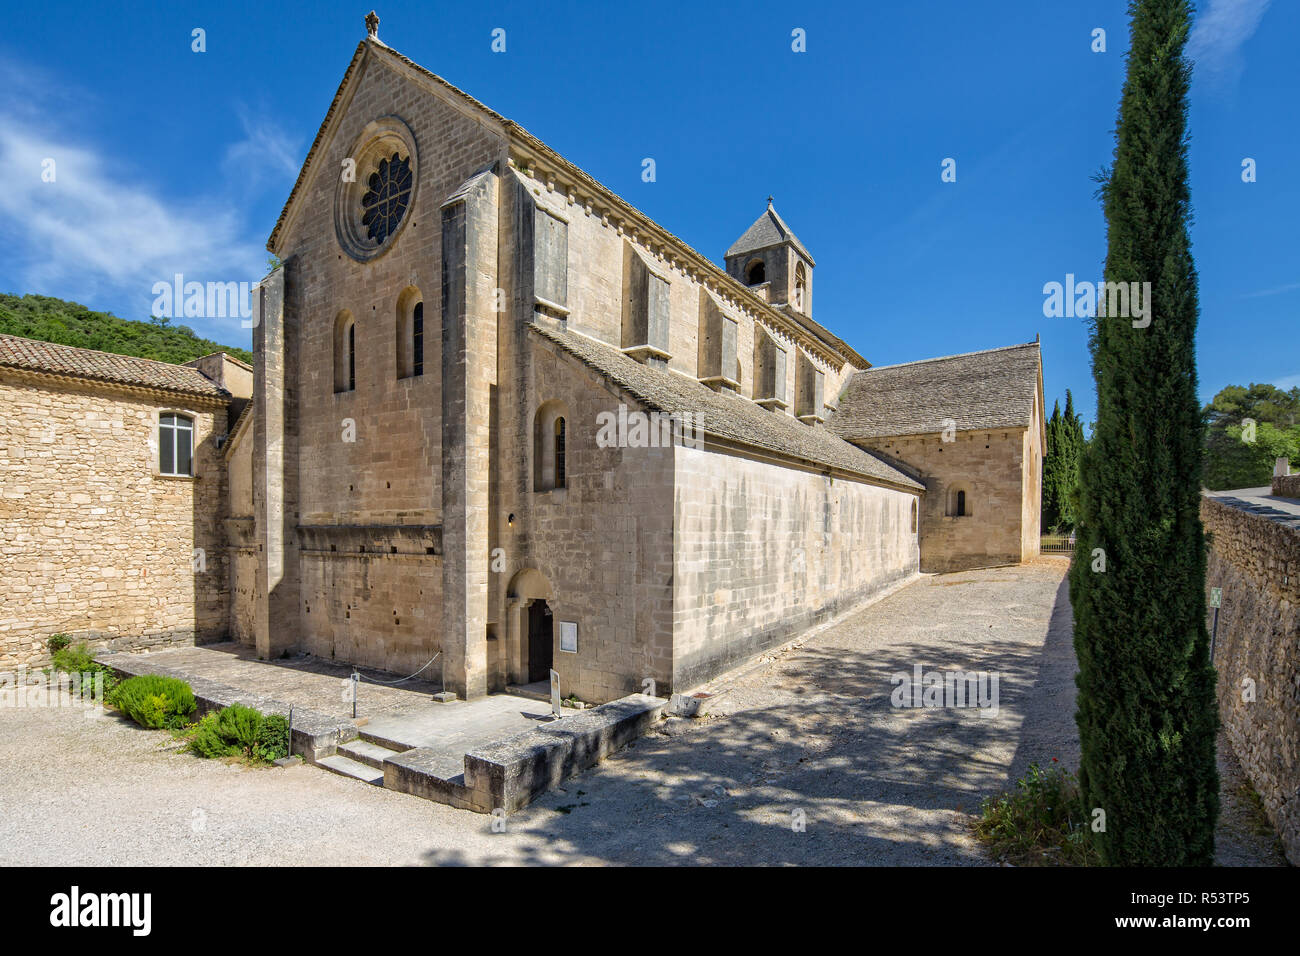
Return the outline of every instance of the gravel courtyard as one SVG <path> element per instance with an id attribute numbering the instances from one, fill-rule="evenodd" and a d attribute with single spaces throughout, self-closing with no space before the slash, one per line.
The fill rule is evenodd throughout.
<path id="1" fill-rule="evenodd" d="M 1063 561 L 1044 559 L 1028 566 L 926 577 L 710 686 L 719 693 L 707 718 L 668 720 L 649 736 L 509 819 L 504 833 L 491 833 L 490 818 L 376 788 L 311 767 L 252 769 L 177 753 L 169 734 L 141 730 L 113 716 L 90 720 L 74 708 L 0 708 L 0 860 L 7 864 L 469 865 L 474 864 L 987 864 L 967 826 L 983 797 L 1009 787 L 1032 761 L 1077 765 L 1071 627 Z M 916 664 L 928 671 L 987 671 L 999 675 L 997 709 L 897 709 L 890 704 L 894 673 L 911 674 Z M 1275 862 L 1267 837 L 1245 833 L 1245 812 L 1225 803 L 1225 818 L 1239 822 L 1220 854 L 1223 863 Z"/>

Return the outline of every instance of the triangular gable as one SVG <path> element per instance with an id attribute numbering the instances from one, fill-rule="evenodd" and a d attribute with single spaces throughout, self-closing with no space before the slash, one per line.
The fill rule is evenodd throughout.
<path id="1" fill-rule="evenodd" d="M 367 38 L 359 43 L 299 172 L 297 179 L 283 207 L 267 242 L 267 249 L 275 254 L 280 239 L 290 223 L 300 197 L 315 174 L 318 158 L 322 154 L 346 111 L 356 87 L 372 62 L 378 61 L 413 79 L 422 80 L 421 85 L 453 106 L 490 119 L 505 126 L 509 121 L 456 87 L 375 39 Z"/>

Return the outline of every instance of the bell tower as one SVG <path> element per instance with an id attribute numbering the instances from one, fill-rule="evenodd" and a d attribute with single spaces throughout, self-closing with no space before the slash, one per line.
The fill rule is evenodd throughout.
<path id="1" fill-rule="evenodd" d="M 811 318 L 812 273 L 815 263 L 811 255 L 776 211 L 769 195 L 766 210 L 725 253 L 726 271 L 775 306 L 783 306 Z"/>

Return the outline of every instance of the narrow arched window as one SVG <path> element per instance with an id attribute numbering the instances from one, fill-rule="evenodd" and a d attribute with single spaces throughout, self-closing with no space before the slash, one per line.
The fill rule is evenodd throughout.
<path id="1" fill-rule="evenodd" d="M 957 491 L 956 512 L 956 516 L 961 517 L 966 516 L 966 492 L 962 490 Z"/>
<path id="2" fill-rule="evenodd" d="M 355 349 L 355 323 L 348 325 L 346 351 L 347 349 L 348 376 L 348 382 L 347 391 L 354 391 L 356 386 L 355 365 L 356 358 Z"/>
<path id="3" fill-rule="evenodd" d="M 164 475 L 193 477 L 193 420 L 187 416 L 175 413 L 162 413 L 159 419 L 159 472 Z"/>
<path id="4" fill-rule="evenodd" d="M 566 426 L 564 417 L 558 417 L 555 423 L 555 488 L 566 488 L 566 481 L 565 430 Z"/>
<path id="5" fill-rule="evenodd" d="M 911 532 L 916 533 L 918 529 L 918 506 L 917 502 L 914 498 L 910 506 Z"/>
<path id="6" fill-rule="evenodd" d="M 334 371 L 334 392 L 339 393 L 355 390 L 356 371 L 355 350 L 355 323 L 349 310 L 343 310 L 336 317 L 334 326 L 333 345 Z"/>
<path id="7" fill-rule="evenodd" d="M 417 302 L 414 308 L 412 326 L 412 340 L 413 368 L 412 375 L 421 376 L 424 370 L 424 329 L 423 302 Z"/>
<path id="8" fill-rule="evenodd" d="M 806 292 L 806 274 L 802 263 L 799 263 L 796 268 L 795 279 L 794 302 L 796 310 L 801 312 L 805 310 Z"/>
<path id="9" fill-rule="evenodd" d="M 425 346 L 424 331 L 424 308 L 420 290 L 414 286 L 408 286 L 397 297 L 395 312 L 395 370 L 398 380 L 422 376 L 424 371 Z"/>
<path id="10" fill-rule="evenodd" d="M 749 264 L 746 271 L 746 284 L 751 286 L 760 284 L 766 281 L 765 274 L 765 264 L 764 260 L 756 259 Z"/>
<path id="11" fill-rule="evenodd" d="M 545 402 L 539 407 L 534 419 L 533 432 L 533 451 L 534 491 L 542 492 L 565 488 L 567 481 L 567 451 L 566 446 L 568 409 L 562 401 L 553 399 Z"/>

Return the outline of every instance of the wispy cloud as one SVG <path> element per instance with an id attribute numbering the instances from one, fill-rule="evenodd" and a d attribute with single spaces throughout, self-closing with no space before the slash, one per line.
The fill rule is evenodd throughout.
<path id="1" fill-rule="evenodd" d="M 223 159 L 223 170 L 239 187 L 256 188 L 267 182 L 293 182 L 297 175 L 303 157 L 299 155 L 296 142 L 268 117 L 261 114 L 255 114 L 242 104 L 235 108 L 245 137 L 232 144 L 227 150 Z"/>
<path id="2" fill-rule="evenodd" d="M 1219 89 L 1233 86 L 1243 70 L 1242 46 L 1254 34 L 1272 0 L 1209 0 L 1208 6 L 1197 17 L 1188 40 L 1187 54 L 1195 63 L 1196 76 L 1199 80 Z"/>
<path id="3" fill-rule="evenodd" d="M 1241 298 L 1251 298 L 1268 297 L 1283 294 L 1297 290 L 1300 290 L 1300 282 L 1286 284 L 1276 287 L 1243 294 Z"/>
<path id="4" fill-rule="evenodd" d="M 0 104 L 0 237 L 8 258 L 3 268 L 15 288 L 4 291 L 45 293 L 127 313 L 125 317 L 142 318 L 151 311 L 153 285 L 181 273 L 193 281 L 254 281 L 265 272 L 264 238 L 252 232 L 245 215 L 246 197 L 264 183 L 290 181 L 297 170 L 293 144 L 268 120 L 240 107 L 237 111 L 245 137 L 228 148 L 215 182 L 198 183 L 194 193 L 180 198 L 165 194 L 141 168 L 80 135 L 77 110 L 44 110 L 41 98 L 48 93 L 74 102 L 77 98 L 46 78 Z M 214 319 L 204 333 L 214 335 L 239 328 L 239 319 Z M 0 78 L 18 77 L 13 65 L 0 63 Z M 53 182 L 42 177 L 53 160 Z"/>

